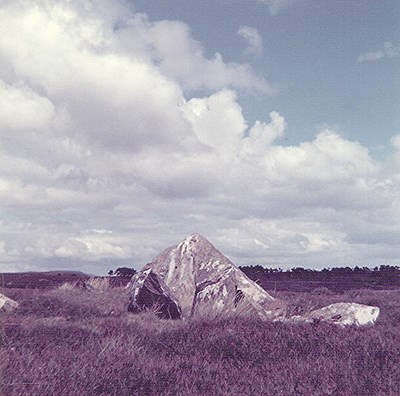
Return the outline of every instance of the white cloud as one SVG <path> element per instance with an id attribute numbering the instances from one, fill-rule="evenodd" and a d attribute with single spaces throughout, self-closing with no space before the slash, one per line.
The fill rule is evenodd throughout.
<path id="1" fill-rule="evenodd" d="M 77 257 L 82 260 L 95 261 L 108 258 L 121 259 L 128 259 L 132 257 L 132 253 L 130 247 L 121 242 L 118 238 L 107 237 L 92 234 L 92 235 L 79 236 L 74 238 L 70 238 L 63 244 L 54 251 L 54 256 L 66 258 L 75 258 Z"/>
<path id="2" fill-rule="evenodd" d="M 315 138 L 295 146 L 281 145 L 287 123 L 281 114 L 271 110 L 269 119 L 249 124 L 240 105 L 240 91 L 246 90 L 270 91 L 268 83 L 258 77 L 247 65 L 226 63 L 217 55 L 208 59 L 201 44 L 193 39 L 186 24 L 172 21 L 151 22 L 146 16 L 132 13 L 115 0 L 91 2 L 40 0 L 34 2 L 18 0 L 0 6 L 0 159 L 0 270 L 55 268 L 69 265 L 93 273 L 106 271 L 117 263 L 140 267 L 161 250 L 191 232 L 202 232 L 239 264 L 259 262 L 265 264 L 322 266 L 391 263 L 397 261 L 400 253 L 394 242 L 400 232 L 399 203 L 400 162 L 398 137 L 393 138 L 394 155 L 386 161 L 374 161 L 362 143 L 349 141 L 330 128 L 317 132 Z"/>
<path id="3" fill-rule="evenodd" d="M 51 121 L 55 115 L 54 105 L 46 98 L 37 94 L 33 90 L 28 87 L 20 86 L 12 86 L 0 81 L 0 125 L 3 130 L 11 129 L 15 131 L 23 130 L 28 128 L 34 130 L 41 129 L 45 129 Z"/>
<path id="4" fill-rule="evenodd" d="M 400 149 L 400 135 L 396 135 L 392 137 L 391 142 L 394 148 L 398 149 L 399 151 Z"/>
<path id="5" fill-rule="evenodd" d="M 246 49 L 246 52 L 250 54 L 256 55 L 258 56 L 262 54 L 263 50 L 263 41 L 261 36 L 256 28 L 248 26 L 241 26 L 238 31 L 237 34 L 246 40 L 248 45 Z"/>
<path id="6" fill-rule="evenodd" d="M 272 16 L 273 15 L 277 15 L 278 13 L 291 6 L 303 0 L 256 0 L 260 3 L 267 5 Z"/>
<path id="7" fill-rule="evenodd" d="M 220 151 L 225 151 L 231 155 L 233 150 L 237 149 L 238 145 L 246 130 L 247 126 L 240 106 L 237 102 L 237 98 L 235 92 L 231 91 L 221 91 L 208 97 L 200 99 L 195 97 L 189 101 L 185 110 L 185 114 L 198 138 L 204 144 Z"/>
<path id="8" fill-rule="evenodd" d="M 248 64 L 228 63 L 223 61 L 221 54 L 217 53 L 211 58 L 206 58 L 202 44 L 191 37 L 189 27 L 184 23 L 177 21 L 167 21 L 149 22 L 147 18 L 139 14 L 132 19 L 117 33 L 127 41 L 134 35 L 138 37 L 142 46 L 141 55 L 145 57 L 151 57 L 165 75 L 177 81 L 185 91 L 204 90 L 217 90 L 231 87 L 246 90 L 254 90 L 272 94 L 276 91 L 262 78 L 256 75 Z M 135 43 L 134 49 L 137 53 L 139 43 Z"/>
<path id="9" fill-rule="evenodd" d="M 274 111 L 270 113 L 271 123 L 269 124 L 260 121 L 256 121 L 253 127 L 249 130 L 249 134 L 243 141 L 243 147 L 242 151 L 247 152 L 251 155 L 257 154 L 263 155 L 271 144 L 278 138 L 284 136 L 284 131 L 286 127 L 286 123 L 283 117 L 278 113 Z"/>
<path id="10" fill-rule="evenodd" d="M 376 51 L 367 52 L 361 55 L 356 59 L 360 63 L 368 61 L 377 61 L 381 59 L 386 57 L 388 58 L 392 58 L 400 56 L 400 46 L 394 46 L 393 43 L 388 41 L 383 44 L 383 48 Z"/>

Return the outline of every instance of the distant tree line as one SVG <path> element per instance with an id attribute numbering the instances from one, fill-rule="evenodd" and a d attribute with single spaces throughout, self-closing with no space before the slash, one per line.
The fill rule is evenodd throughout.
<path id="1" fill-rule="evenodd" d="M 126 267 L 120 267 L 115 270 L 110 270 L 108 273 L 109 276 L 125 277 L 129 277 L 130 278 L 136 274 L 137 272 L 135 269 Z"/>
<path id="2" fill-rule="evenodd" d="M 373 268 L 365 267 L 343 267 L 325 268 L 320 270 L 298 267 L 285 270 L 281 268 L 267 268 L 260 265 L 250 265 L 248 266 L 240 266 L 239 268 L 247 275 L 252 277 L 256 275 L 270 275 L 271 278 L 282 279 L 286 279 L 317 280 L 331 278 L 351 276 L 374 277 L 381 277 L 400 276 L 400 266 L 381 265 Z M 136 269 L 125 267 L 120 267 L 115 270 L 110 270 L 107 275 L 122 277 L 131 277 L 137 273 Z"/>
<path id="3" fill-rule="evenodd" d="M 330 278 L 347 277 L 378 278 L 383 278 L 400 277 L 400 266 L 381 265 L 374 268 L 356 266 L 355 268 L 345 267 L 325 268 L 321 270 L 298 267 L 285 270 L 278 268 L 266 268 L 260 265 L 251 265 L 249 266 L 243 266 L 239 267 L 245 274 L 252 278 L 257 278 L 257 276 L 267 277 L 273 279 L 287 279 L 310 280 L 325 280 Z"/>
<path id="4" fill-rule="evenodd" d="M 353 289 L 368 288 L 380 290 L 385 289 L 392 289 L 400 287 L 400 266 L 381 265 L 374 268 L 356 266 L 355 268 L 345 267 L 324 268 L 320 270 L 307 268 L 297 267 L 284 270 L 281 268 L 266 268 L 260 265 L 240 266 L 239 268 L 251 279 L 256 282 L 262 287 L 268 290 L 303 292 L 308 292 L 320 288 L 326 288 L 334 292 L 338 293 Z M 127 284 L 133 275 L 137 273 L 136 269 L 125 267 L 120 267 L 115 270 L 111 270 L 107 273 L 111 278 L 113 286 L 123 286 Z"/>
<path id="5" fill-rule="evenodd" d="M 325 268 L 320 270 L 298 267 L 285 270 L 281 268 L 267 268 L 260 265 L 250 265 L 248 266 L 240 266 L 239 268 L 247 275 L 252 277 L 258 275 L 270 275 L 271 278 L 280 279 L 286 279 L 317 280 L 331 278 L 351 276 L 374 277 L 381 277 L 400 276 L 400 266 L 381 265 L 373 268 L 365 267 L 343 267 Z M 115 270 L 111 270 L 108 272 L 108 276 L 131 277 L 137 273 L 136 269 L 125 267 L 120 267 Z"/>

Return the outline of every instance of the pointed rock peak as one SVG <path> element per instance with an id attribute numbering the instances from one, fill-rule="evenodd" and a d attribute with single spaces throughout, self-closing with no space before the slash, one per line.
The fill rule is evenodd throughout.
<path id="1" fill-rule="evenodd" d="M 186 241 L 197 243 L 201 241 L 204 241 L 209 242 L 205 237 L 198 233 L 193 233 L 189 235 L 183 240 Z"/>
<path id="2" fill-rule="evenodd" d="M 183 253 L 186 252 L 190 252 L 195 251 L 197 254 L 201 252 L 206 252 L 208 253 L 215 252 L 219 255 L 223 255 L 207 238 L 202 235 L 197 233 L 194 233 L 187 236 L 183 241 L 176 245 L 172 247 L 172 249 L 179 250 Z"/>
<path id="3" fill-rule="evenodd" d="M 213 246 L 210 241 L 200 234 L 196 233 L 194 233 L 189 235 L 177 246 L 182 247 L 180 246 L 189 248 L 198 245 L 209 245 Z"/>

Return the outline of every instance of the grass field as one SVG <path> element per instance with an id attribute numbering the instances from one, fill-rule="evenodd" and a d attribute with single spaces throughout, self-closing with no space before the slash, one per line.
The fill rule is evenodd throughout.
<path id="1" fill-rule="evenodd" d="M 336 294 L 323 287 L 307 293 L 276 292 L 275 296 L 288 301 L 290 313 L 302 313 L 334 302 L 349 301 L 378 305 L 381 309 L 381 315 L 376 326 L 361 328 L 342 328 L 325 324 L 312 325 L 300 324 L 266 323 L 255 319 L 235 318 L 222 318 L 218 320 L 161 321 L 151 312 L 135 316 L 126 311 L 128 297 L 125 289 L 116 287 L 96 292 L 66 288 L 44 290 L 7 288 L 0 291 L 21 303 L 20 309 L 0 315 L 0 395 L 9 396 L 33 395 L 39 396 L 132 395 L 285 395 L 400 395 L 400 290 L 351 290 L 343 294 Z"/>

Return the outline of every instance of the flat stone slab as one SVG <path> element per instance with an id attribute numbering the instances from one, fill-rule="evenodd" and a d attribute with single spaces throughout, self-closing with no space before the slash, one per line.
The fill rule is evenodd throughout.
<path id="1" fill-rule="evenodd" d="M 379 307 L 355 303 L 336 303 L 313 311 L 302 316 L 298 315 L 287 318 L 277 318 L 276 321 L 279 321 L 293 323 L 316 323 L 323 322 L 335 324 L 343 327 L 352 325 L 359 326 L 372 325 L 376 323 L 380 313 Z"/>
<path id="2" fill-rule="evenodd" d="M 2 294 L 0 294 L 0 311 L 10 311 L 18 307 L 19 305 L 19 303 L 7 297 Z"/>
<path id="3" fill-rule="evenodd" d="M 341 326 L 356 325 L 356 326 L 371 325 L 375 323 L 379 316 L 380 312 L 379 307 L 371 306 L 355 303 L 336 303 L 314 311 L 305 316 L 308 320 L 314 321 L 318 321 L 318 320 L 337 324 Z"/>

